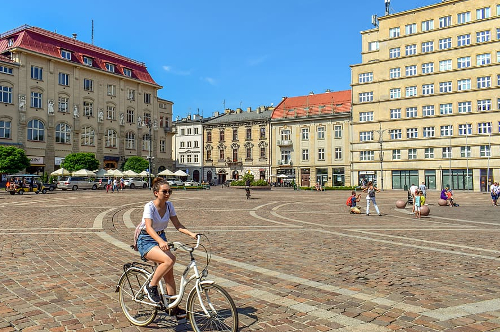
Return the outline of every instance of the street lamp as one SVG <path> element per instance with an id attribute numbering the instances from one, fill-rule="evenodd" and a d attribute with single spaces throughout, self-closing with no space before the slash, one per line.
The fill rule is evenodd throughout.
<path id="1" fill-rule="evenodd" d="M 489 139 L 488 152 L 487 171 L 487 189 L 489 192 L 491 183 L 490 180 L 490 165 L 491 147 L 491 134 L 492 126 L 489 126 L 488 130 L 489 132 Z"/>
<path id="2" fill-rule="evenodd" d="M 384 182 L 383 167 L 383 134 L 387 129 L 382 129 L 381 127 L 381 123 L 379 123 L 379 130 L 375 130 L 379 135 L 380 153 L 379 157 L 380 161 L 381 177 L 381 190 L 384 190 L 384 185 L 383 180 Z"/>
<path id="3" fill-rule="evenodd" d="M 147 158 L 149 163 L 148 174 L 148 178 L 149 188 L 151 191 L 151 177 L 152 159 L 154 159 L 154 157 L 152 155 L 152 124 L 150 120 L 148 119 L 146 119 L 145 124 L 149 131 L 149 138 L 148 136 L 149 141 L 148 152 L 148 156 Z"/>
<path id="4" fill-rule="evenodd" d="M 466 180 L 467 190 L 469 190 L 469 161 L 468 144 L 468 137 L 469 127 L 469 123 L 466 123 L 466 150 L 465 148 L 466 155 L 466 165 L 467 171 L 466 176 L 467 182 Z"/>

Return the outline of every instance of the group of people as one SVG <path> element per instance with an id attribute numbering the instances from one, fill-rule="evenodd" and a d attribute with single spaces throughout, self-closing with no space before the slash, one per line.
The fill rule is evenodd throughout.
<path id="1" fill-rule="evenodd" d="M 498 206 L 497 204 L 499 196 L 500 196 L 500 186 L 498 182 L 494 182 L 490 187 L 490 191 L 492 200 L 492 205 L 494 206 Z"/>
<path id="2" fill-rule="evenodd" d="M 106 186 L 106 192 L 108 193 L 110 189 L 113 193 L 116 191 L 118 193 L 120 189 L 123 191 L 125 187 L 125 182 L 123 177 L 122 176 L 119 180 L 115 178 L 114 179 L 108 178 L 108 180 Z M 102 183 L 102 179 L 99 181 L 101 186 Z"/>
<path id="3" fill-rule="evenodd" d="M 445 187 L 441 192 L 440 197 L 440 199 L 445 200 L 447 205 L 451 207 L 457 206 L 459 205 L 454 202 L 453 192 L 449 187 Z"/>
<path id="4" fill-rule="evenodd" d="M 376 203 L 375 194 L 381 191 L 374 185 L 371 180 L 367 185 L 363 187 L 363 192 L 367 192 L 366 201 L 367 199 L 366 215 L 369 216 L 370 214 L 370 204 L 372 203 L 378 215 L 381 216 L 381 214 L 377 204 Z M 357 202 L 360 202 L 361 194 L 356 195 L 356 191 L 352 191 L 351 194 L 346 203 L 350 208 L 350 214 L 360 214 L 361 210 L 357 206 Z"/>

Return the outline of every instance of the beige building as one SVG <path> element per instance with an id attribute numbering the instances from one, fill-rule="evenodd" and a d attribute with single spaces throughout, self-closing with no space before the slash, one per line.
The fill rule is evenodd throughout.
<path id="1" fill-rule="evenodd" d="M 500 180 L 500 138 L 499 134 L 500 116 L 500 97 L 499 93 L 500 75 L 500 2 L 488 0 L 448 0 L 424 7 L 380 17 L 376 28 L 362 32 L 362 64 L 352 65 L 353 120 L 352 125 L 352 176 L 355 184 L 363 180 L 376 180 L 379 186 L 388 189 L 401 189 L 424 181 L 430 189 L 439 189 L 449 184 L 454 189 L 488 190 L 488 182 Z"/>
<path id="2" fill-rule="evenodd" d="M 350 184 L 349 126 L 351 105 L 351 90 L 336 92 L 330 92 L 294 97 L 285 97 L 273 112 L 271 122 L 271 164 L 272 181 L 282 185 L 288 185 L 293 181 L 301 186 L 313 186 L 318 183 L 323 186 L 342 186 Z"/>
<path id="3" fill-rule="evenodd" d="M 157 92 L 161 87 L 150 76 L 144 63 L 136 61 L 76 39 L 67 37 L 35 27 L 24 26 L 0 35 L 0 133 L 0 144 L 22 147 L 33 162 L 28 172 L 52 172 L 70 152 L 93 152 L 104 168 L 116 168 L 129 156 L 153 157 L 157 169 L 164 164 L 168 167 L 172 165 L 171 142 L 172 102 L 157 98 Z"/>

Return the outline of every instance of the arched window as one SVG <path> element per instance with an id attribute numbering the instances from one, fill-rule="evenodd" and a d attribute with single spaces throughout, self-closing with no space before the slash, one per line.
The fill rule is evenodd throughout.
<path id="1" fill-rule="evenodd" d="M 64 143 L 68 144 L 71 143 L 71 126 L 65 123 L 60 123 L 58 124 L 57 124 L 55 129 L 56 143 Z"/>
<path id="2" fill-rule="evenodd" d="M 81 136 L 81 145 L 84 146 L 95 146 L 95 131 L 93 127 L 87 126 L 82 129 Z"/>
<path id="3" fill-rule="evenodd" d="M 116 148 L 117 146 L 117 135 L 116 131 L 112 129 L 108 129 L 105 136 L 105 147 L 108 148 Z"/>
<path id="4" fill-rule="evenodd" d="M 11 138 L 11 121 L 4 120 L 0 120 L 0 138 L 4 138 L 9 139 Z"/>
<path id="5" fill-rule="evenodd" d="M 31 141 L 44 141 L 44 124 L 42 121 L 34 119 L 29 121 L 27 126 L 28 130 L 28 137 L 27 139 Z"/>
<path id="6" fill-rule="evenodd" d="M 128 149 L 135 149 L 135 133 L 130 131 L 126 133 L 125 144 L 126 144 L 125 148 Z"/>
<path id="7" fill-rule="evenodd" d="M 145 151 L 149 151 L 151 142 L 150 141 L 150 135 L 148 134 L 144 134 L 142 140 L 142 150 Z"/>

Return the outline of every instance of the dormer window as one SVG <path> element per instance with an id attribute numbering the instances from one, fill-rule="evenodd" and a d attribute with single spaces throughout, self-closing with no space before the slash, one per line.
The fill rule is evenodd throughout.
<path id="1" fill-rule="evenodd" d="M 9 38 L 8 41 L 8 47 L 11 47 L 12 46 L 14 42 L 14 38 Z"/>
<path id="2" fill-rule="evenodd" d="M 83 59 L 83 63 L 88 66 L 92 66 L 93 64 L 93 59 L 89 57 L 84 56 Z"/>
<path id="3" fill-rule="evenodd" d="M 127 68 L 123 68 L 123 72 L 125 76 L 131 77 L 132 76 L 132 72 L 131 70 Z"/>
<path id="4" fill-rule="evenodd" d="M 115 65 L 110 63 L 106 63 L 106 70 L 110 72 L 115 72 Z"/>
<path id="5" fill-rule="evenodd" d="M 71 60 L 71 52 L 65 50 L 61 50 L 61 56 L 62 58 L 67 60 Z"/>

